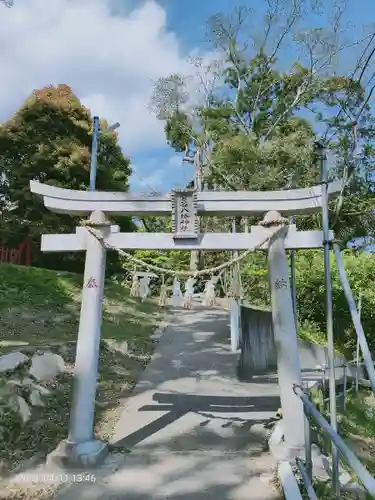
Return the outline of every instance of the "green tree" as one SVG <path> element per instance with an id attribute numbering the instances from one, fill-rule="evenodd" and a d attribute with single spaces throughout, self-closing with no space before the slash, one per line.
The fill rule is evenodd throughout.
<path id="1" fill-rule="evenodd" d="M 296 251 L 297 311 L 300 335 L 305 336 L 318 343 L 326 343 L 325 289 L 324 282 L 323 252 L 318 250 Z M 361 321 L 372 352 L 375 353 L 375 330 L 374 326 L 375 306 L 375 296 L 373 285 L 375 278 L 374 255 L 360 250 L 345 250 L 342 254 L 345 269 L 356 301 L 362 296 L 362 306 Z M 356 347 L 356 335 L 345 295 L 343 291 L 336 262 L 331 254 L 331 271 L 332 283 L 334 331 L 336 347 L 346 354 L 349 360 L 354 355 Z M 242 270 L 242 279 L 248 299 L 251 303 L 261 306 L 270 306 L 269 288 L 267 268 L 264 255 L 257 252 Z"/>
<path id="2" fill-rule="evenodd" d="M 371 180 L 373 149 L 372 145 L 373 131 L 372 119 L 367 102 L 372 90 L 366 92 L 363 80 L 337 76 L 336 63 L 341 52 L 348 56 L 351 46 L 360 47 L 355 66 L 361 75 L 366 72 L 366 65 L 361 63 L 373 55 L 370 51 L 374 33 L 365 33 L 362 40 L 342 40 L 341 35 L 347 32 L 342 24 L 343 4 L 337 3 L 335 11 L 330 13 L 333 29 L 312 28 L 307 30 L 299 26 L 308 13 L 307 3 L 300 0 L 289 2 L 281 0 L 270 0 L 264 20 L 264 34 L 260 37 L 254 26 L 249 30 L 248 20 L 257 16 L 244 7 L 235 8 L 231 15 L 215 14 L 208 22 L 208 39 L 218 53 L 219 63 L 215 65 L 211 79 L 214 85 L 207 85 L 207 67 L 198 71 L 204 98 L 193 107 L 186 98 L 187 78 L 180 77 L 174 96 L 174 107 L 165 98 L 166 92 L 161 90 L 168 82 L 167 77 L 159 81 L 152 100 L 164 109 L 158 116 L 164 120 L 167 142 L 177 151 L 183 150 L 188 140 L 201 149 L 206 166 L 204 172 L 209 185 L 234 190 L 246 189 L 263 190 L 309 186 L 320 180 L 320 170 L 314 151 L 314 142 L 318 138 L 314 121 L 315 115 L 321 129 L 322 124 L 331 129 L 339 140 L 326 140 L 327 146 L 335 157 L 336 168 L 331 170 L 331 177 L 343 177 L 349 181 L 345 191 L 345 203 L 331 204 L 332 224 L 344 244 L 352 238 L 368 234 L 372 223 L 373 191 Z M 345 107 L 345 117 L 349 108 L 359 124 L 358 130 L 361 136 L 361 169 L 356 168 L 356 175 L 344 175 L 349 163 L 354 163 L 352 142 L 348 136 L 348 120 L 333 118 L 336 109 Z M 286 45 L 298 55 L 298 62 L 293 62 L 281 72 L 279 59 L 286 58 L 282 48 Z M 298 226 L 305 229 L 320 226 L 320 217 L 298 218 Z M 360 217 L 352 207 L 359 202 L 363 212 Z M 253 44 L 248 43 L 250 38 L 257 41 Z M 345 154 L 345 140 L 349 145 Z"/>
<path id="3" fill-rule="evenodd" d="M 80 223 L 77 218 L 65 215 L 55 214 L 46 210 L 39 199 L 30 192 L 29 185 L 30 179 L 65 188 L 81 190 L 87 189 L 89 178 L 92 131 L 92 120 L 89 112 L 80 102 L 67 84 L 36 90 L 20 109 L 5 123 L 0 126 L 0 195 L 5 222 L 19 229 L 13 232 L 13 238 L 19 238 L 27 232 L 37 241 L 43 233 L 71 232 Z M 101 133 L 98 155 L 97 190 L 128 190 L 128 178 L 131 172 L 129 159 L 124 156 L 119 145 L 116 133 Z M 125 230 L 131 230 L 133 225 L 129 218 L 125 217 L 118 220 Z M 3 231 L 2 235 L 3 241 L 7 235 Z M 49 259 L 44 255 L 43 262 Z M 105 128 L 106 122 L 100 123 Z M 50 261 L 57 262 L 56 258 Z"/>
<path id="4" fill-rule="evenodd" d="M 370 84 L 373 74 L 373 68 L 368 72 L 368 67 L 375 54 L 375 50 L 367 45 L 359 60 L 365 60 L 365 64 L 360 64 L 353 72 L 350 78 L 341 82 L 336 80 L 336 87 L 339 91 L 332 93 L 328 93 L 323 97 L 327 106 L 336 112 L 324 116 L 318 112 L 316 117 L 327 125 L 324 137 L 329 149 L 330 154 L 335 158 L 335 165 L 331 172 L 333 177 L 345 179 L 346 185 L 345 190 L 334 208 L 332 205 L 332 227 L 343 242 L 356 238 L 363 238 L 362 244 L 366 245 L 373 237 L 375 229 L 373 213 L 375 203 L 374 180 L 373 174 L 375 165 L 375 119 L 369 103 L 375 86 Z M 375 39 L 373 34 L 371 41 Z"/>

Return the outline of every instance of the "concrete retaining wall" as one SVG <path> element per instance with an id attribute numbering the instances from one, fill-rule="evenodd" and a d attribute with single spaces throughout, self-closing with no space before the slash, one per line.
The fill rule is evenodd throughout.
<path id="1" fill-rule="evenodd" d="M 252 374 L 277 370 L 277 363 L 276 350 L 273 335 L 272 314 L 270 309 L 260 308 L 244 302 L 241 306 L 241 350 L 238 368 L 240 378 L 245 379 Z M 328 351 L 327 347 L 315 344 L 306 340 L 299 339 L 301 369 L 305 372 L 312 372 L 316 371 L 317 366 L 328 365 Z M 337 352 L 336 357 L 336 366 L 345 362 L 345 358 Z M 348 368 L 348 373 L 349 377 L 355 377 L 356 368 L 353 366 Z M 336 378 L 342 378 L 343 374 L 343 369 L 339 367 L 336 371 Z M 359 377 L 363 376 L 362 369 Z"/>
<path id="2" fill-rule="evenodd" d="M 245 303 L 241 305 L 241 352 L 239 362 L 238 370 L 240 378 L 245 378 L 252 373 L 260 373 L 271 370 L 276 370 L 277 366 L 277 360 L 273 334 L 272 315 L 270 310 L 259 308 Z"/>

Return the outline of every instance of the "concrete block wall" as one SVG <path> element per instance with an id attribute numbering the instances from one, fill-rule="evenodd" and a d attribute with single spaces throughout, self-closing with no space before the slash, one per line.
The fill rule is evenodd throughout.
<path id="1" fill-rule="evenodd" d="M 241 350 L 239 359 L 238 370 L 240 378 L 245 379 L 252 374 L 261 373 L 277 370 L 277 360 L 276 351 L 273 334 L 272 315 L 270 308 L 261 308 L 245 302 L 241 306 Z M 328 352 L 327 347 L 313 343 L 299 338 L 299 348 L 301 368 L 307 375 L 307 372 L 315 372 L 318 366 L 328 365 Z M 355 377 L 356 370 L 356 366 L 349 366 L 347 373 L 349 377 Z M 341 354 L 337 353 L 336 358 L 336 366 L 345 362 L 345 358 Z M 336 379 L 342 379 L 343 375 L 343 368 L 336 368 Z M 363 377 L 362 369 L 359 377 Z"/>

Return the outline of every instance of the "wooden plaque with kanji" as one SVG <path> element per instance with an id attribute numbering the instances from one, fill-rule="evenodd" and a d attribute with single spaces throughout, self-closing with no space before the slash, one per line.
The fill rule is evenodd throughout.
<path id="1" fill-rule="evenodd" d="M 197 204 L 197 192 L 193 189 L 174 189 L 171 193 L 172 217 L 172 230 L 176 239 L 194 239 L 198 238 L 198 227 Z"/>

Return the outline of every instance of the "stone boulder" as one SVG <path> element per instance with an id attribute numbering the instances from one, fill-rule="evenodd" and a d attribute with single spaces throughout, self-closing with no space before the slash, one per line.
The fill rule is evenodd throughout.
<path id="1" fill-rule="evenodd" d="M 29 360 L 29 357 L 24 354 L 20 352 L 14 352 L 1 356 L 0 357 L 0 373 L 4 373 L 6 372 L 15 370 L 16 368 L 24 363 Z"/>
<path id="2" fill-rule="evenodd" d="M 47 352 L 42 354 L 33 356 L 31 360 L 31 366 L 29 372 L 33 377 L 39 381 L 48 381 L 54 378 L 59 374 L 64 373 L 66 370 L 65 363 L 62 357 L 57 354 Z"/>

